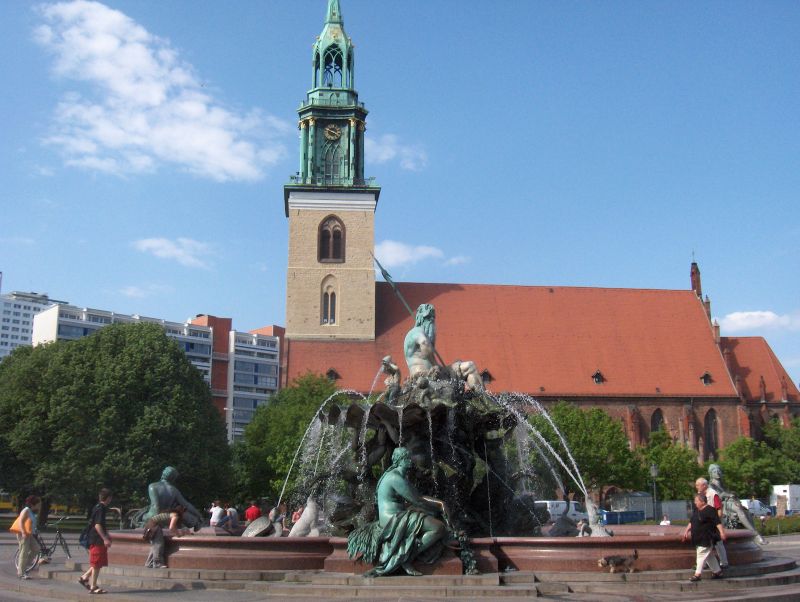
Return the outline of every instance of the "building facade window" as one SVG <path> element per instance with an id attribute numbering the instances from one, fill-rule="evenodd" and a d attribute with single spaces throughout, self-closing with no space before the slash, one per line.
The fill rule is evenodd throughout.
<path id="1" fill-rule="evenodd" d="M 704 440 L 705 444 L 703 460 L 716 459 L 719 446 L 719 430 L 717 414 L 714 409 L 709 409 L 705 416 L 704 423 Z"/>
<path id="2" fill-rule="evenodd" d="M 650 432 L 654 433 L 664 428 L 664 418 L 662 410 L 659 408 L 654 411 L 651 417 L 650 426 Z"/>
<path id="3" fill-rule="evenodd" d="M 345 258 L 345 229 L 343 223 L 335 216 L 329 216 L 320 224 L 318 242 L 318 260 L 321 262 L 344 262 Z"/>
<path id="4" fill-rule="evenodd" d="M 320 310 L 321 308 L 320 324 L 325 325 L 333 325 L 337 324 L 338 317 L 340 312 L 338 290 L 336 278 L 332 275 L 328 275 L 323 281 L 320 289 L 321 299 Z"/>

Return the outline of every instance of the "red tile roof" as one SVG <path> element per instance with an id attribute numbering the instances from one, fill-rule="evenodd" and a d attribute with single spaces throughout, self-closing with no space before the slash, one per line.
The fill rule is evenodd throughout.
<path id="1" fill-rule="evenodd" d="M 730 366 L 733 376 L 739 376 L 742 393 L 747 401 L 761 401 L 761 389 L 760 380 L 763 375 L 765 388 L 765 401 L 772 402 L 785 400 L 795 402 L 800 401 L 800 392 L 797 387 L 783 367 L 764 338 L 760 337 L 721 337 L 720 346 L 724 353 L 730 352 Z"/>
<path id="2" fill-rule="evenodd" d="M 480 371 L 488 369 L 494 379 L 488 387 L 494 391 L 519 391 L 547 397 L 737 397 L 702 304 L 693 291 L 559 287 L 401 283 L 397 285 L 413 309 L 422 302 L 435 304 L 437 317 L 437 349 L 447 363 L 463 358 L 475 361 Z M 367 392 L 375 378 L 383 356 L 391 354 L 407 375 L 402 349 L 404 336 L 414 322 L 386 283 L 376 283 L 376 340 L 372 342 L 291 340 L 287 353 L 289 381 L 308 371 L 324 374 L 332 367 L 341 377 L 338 386 Z M 597 385 L 591 376 L 599 369 L 606 381 Z M 705 386 L 700 378 L 708 371 L 712 381 Z M 380 378 L 376 389 L 384 388 Z"/>

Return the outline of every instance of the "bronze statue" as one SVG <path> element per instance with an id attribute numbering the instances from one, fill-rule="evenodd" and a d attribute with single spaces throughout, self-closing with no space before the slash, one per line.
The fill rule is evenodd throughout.
<path id="1" fill-rule="evenodd" d="M 421 497 L 408 478 L 408 472 L 412 465 L 409 451 L 403 447 L 397 447 L 392 454 L 392 464 L 379 479 L 376 492 L 379 519 L 352 532 L 348 539 L 348 552 L 351 558 L 360 555 L 363 560 L 374 565 L 373 569 L 367 572 L 365 576 L 389 575 L 401 568 L 409 575 L 421 575 L 411 563 L 418 559 L 427 563 L 435 562 L 441 553 L 443 539 L 447 533 L 445 508 L 442 501 L 431 498 Z M 442 516 L 443 520 L 438 519 L 435 515 Z"/>
<path id="2" fill-rule="evenodd" d="M 174 484 L 180 474 L 173 466 L 168 466 L 162 471 L 161 480 L 150 484 L 148 490 L 150 505 L 142 520 L 146 521 L 157 514 L 170 511 L 179 506 L 186 508 L 181 518 L 184 525 L 198 530 L 202 523 L 202 517 L 195 507 L 186 500 Z"/>

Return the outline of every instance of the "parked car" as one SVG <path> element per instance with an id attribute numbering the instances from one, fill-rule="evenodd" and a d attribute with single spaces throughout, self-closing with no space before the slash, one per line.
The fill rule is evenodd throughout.
<path id="1" fill-rule="evenodd" d="M 588 515 L 585 508 L 580 502 L 574 501 L 569 502 L 561 500 L 545 500 L 536 502 L 536 506 L 545 505 L 549 513 L 551 521 L 557 520 L 564 512 L 567 508 L 567 503 L 569 503 L 569 509 L 567 513 L 568 517 L 576 522 L 582 519 L 588 520 Z"/>
<path id="2" fill-rule="evenodd" d="M 772 516 L 772 511 L 768 506 L 759 500 L 755 499 L 741 499 L 740 501 L 743 507 L 747 508 L 753 516 L 760 518 L 766 516 Z"/>

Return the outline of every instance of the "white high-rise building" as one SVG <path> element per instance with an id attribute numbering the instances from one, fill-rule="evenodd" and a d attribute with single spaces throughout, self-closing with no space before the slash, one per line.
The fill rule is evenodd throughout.
<path id="1" fill-rule="evenodd" d="M 14 291 L 0 296 L 0 361 L 18 346 L 28 346 L 32 345 L 33 322 L 35 316 L 54 304 L 61 304 L 66 302 L 48 298 L 47 294 Z"/>
<path id="2" fill-rule="evenodd" d="M 60 340 L 75 340 L 88 335 L 110 324 L 117 323 L 154 323 L 162 327 L 167 335 L 177 341 L 191 362 L 201 373 L 205 381 L 211 385 L 212 329 L 206 326 L 195 325 L 188 322 L 182 323 L 135 315 L 120 314 L 110 311 L 79 307 L 65 304 L 56 304 L 39 313 L 34 320 L 32 343 L 37 345 Z"/>
<path id="3" fill-rule="evenodd" d="M 175 339 L 190 361 L 199 371 L 210 388 L 213 402 L 226 421 L 228 439 L 231 443 L 242 436 L 246 425 L 251 421 L 256 409 L 267 401 L 279 389 L 280 339 L 283 329 L 273 325 L 250 333 L 234 331 L 231 327 L 231 319 L 201 314 L 183 323 L 135 315 L 121 314 L 105 310 L 83 308 L 58 302 L 36 314 L 28 344 L 38 345 L 59 340 L 74 340 L 87 336 L 109 324 L 145 322 L 159 324 L 170 338 Z"/>

